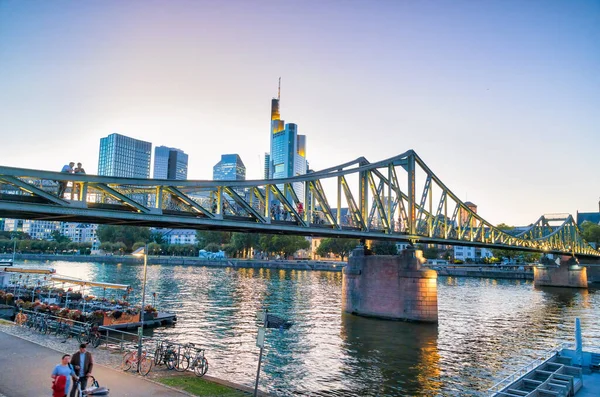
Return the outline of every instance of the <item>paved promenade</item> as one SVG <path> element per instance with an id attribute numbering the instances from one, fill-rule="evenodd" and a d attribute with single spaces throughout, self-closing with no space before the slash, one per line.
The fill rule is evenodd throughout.
<path id="1" fill-rule="evenodd" d="M 54 366 L 58 364 L 63 354 L 54 350 L 33 343 L 5 333 L 0 331 L 0 396 L 13 397 L 44 397 L 52 395 L 50 374 Z M 101 385 L 110 388 L 110 396 L 129 397 L 139 396 L 182 397 L 188 395 L 145 380 L 141 378 L 107 368 L 99 365 L 94 365 L 93 374 Z"/>

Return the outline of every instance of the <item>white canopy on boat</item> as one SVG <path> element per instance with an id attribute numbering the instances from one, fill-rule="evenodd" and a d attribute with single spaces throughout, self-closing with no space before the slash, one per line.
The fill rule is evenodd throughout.
<path id="1" fill-rule="evenodd" d="M 112 289 L 127 290 L 129 287 L 129 285 L 111 283 L 107 283 L 90 281 L 83 280 L 66 276 L 56 275 L 51 277 L 51 280 L 57 282 L 61 282 L 78 285 L 85 286 L 102 287 L 100 288 Z"/>
<path id="2" fill-rule="evenodd" d="M 32 268 L 14 267 L 10 266 L 12 267 L 0 267 L 0 273 L 1 271 L 5 272 L 18 273 L 43 274 L 53 274 L 55 273 L 55 269 L 51 268 Z"/>

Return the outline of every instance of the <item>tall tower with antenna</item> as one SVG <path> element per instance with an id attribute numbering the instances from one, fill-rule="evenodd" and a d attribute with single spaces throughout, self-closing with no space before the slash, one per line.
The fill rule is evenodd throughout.
<path id="1" fill-rule="evenodd" d="M 296 124 L 292 123 L 286 123 L 281 118 L 280 111 L 281 89 L 281 78 L 278 79 L 278 90 L 276 98 L 272 98 L 271 105 L 270 140 L 270 152 L 265 155 L 265 179 L 286 178 L 306 174 L 307 170 L 306 149 L 306 135 L 298 135 L 298 128 Z M 299 183 L 294 185 L 294 190 L 300 200 L 304 200 L 304 188 L 303 184 Z"/>

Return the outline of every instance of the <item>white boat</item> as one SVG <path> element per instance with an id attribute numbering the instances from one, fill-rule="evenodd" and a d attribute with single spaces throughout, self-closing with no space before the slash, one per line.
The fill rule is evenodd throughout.
<path id="1" fill-rule="evenodd" d="M 493 397 L 596 397 L 600 396 L 600 349 L 582 349 L 581 334 L 579 323 L 579 319 L 576 319 L 576 344 L 563 344 L 548 352 L 538 359 L 523 367 L 498 383 L 488 390 L 488 396 Z"/>

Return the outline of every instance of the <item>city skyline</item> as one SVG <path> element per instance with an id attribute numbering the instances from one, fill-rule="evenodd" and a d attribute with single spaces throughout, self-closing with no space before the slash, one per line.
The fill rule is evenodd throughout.
<path id="1" fill-rule="evenodd" d="M 212 167 L 223 153 L 237 153 L 247 161 L 248 179 L 262 179 L 264 154 L 268 147 L 266 133 L 267 98 L 272 97 L 277 78 L 282 75 L 282 102 L 286 115 L 310 135 L 310 168 L 319 170 L 363 156 L 372 162 L 414 149 L 463 201 L 477 202 L 481 216 L 494 223 L 528 224 L 542 213 L 596 210 L 598 198 L 597 156 L 600 97 L 600 53 L 597 46 L 600 29 L 593 16 L 600 11 L 598 3 L 583 2 L 574 7 L 561 2 L 491 2 L 484 5 L 458 2 L 451 7 L 420 4 L 320 3 L 231 3 L 223 4 L 175 2 L 164 4 L 131 1 L 126 4 L 107 1 L 102 3 L 70 4 L 0 2 L 0 107 L 7 111 L 0 120 L 2 137 L 18 136 L 5 142 L 1 165 L 56 170 L 69 161 L 81 161 L 89 174 L 96 173 L 99 138 L 115 133 L 180 148 L 190 155 L 189 179 L 210 179 Z"/>

